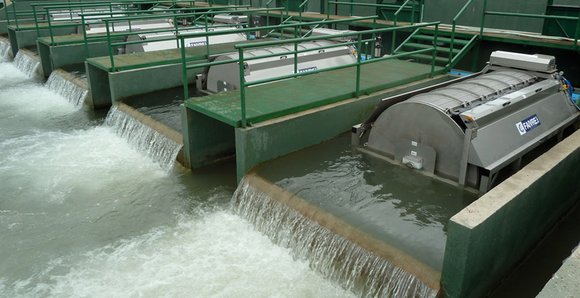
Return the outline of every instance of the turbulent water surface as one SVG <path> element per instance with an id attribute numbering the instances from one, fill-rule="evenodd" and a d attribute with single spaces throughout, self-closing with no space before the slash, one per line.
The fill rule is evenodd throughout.
<path id="1" fill-rule="evenodd" d="M 235 186 L 234 169 L 228 164 L 194 173 L 187 173 L 178 168 L 167 168 L 141 151 L 122 137 L 98 115 L 79 110 L 75 104 L 19 71 L 14 63 L 0 63 L 0 226 L 0 297 L 160 297 L 342 297 L 353 295 L 310 268 L 307 261 L 294 259 L 289 249 L 275 244 L 265 235 L 255 230 L 254 226 L 231 211 L 230 202 Z"/>

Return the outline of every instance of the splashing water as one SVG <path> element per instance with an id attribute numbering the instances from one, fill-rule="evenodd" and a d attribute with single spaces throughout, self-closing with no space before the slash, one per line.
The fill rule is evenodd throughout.
<path id="1" fill-rule="evenodd" d="M 12 53 L 11 48 L 9 43 L 3 42 L 0 41 L 0 63 L 10 61 L 12 58 Z"/>
<path id="2" fill-rule="evenodd" d="M 332 280 L 342 283 L 345 289 L 355 292 L 364 297 L 435 297 L 438 293 L 416 277 L 402 269 L 395 266 L 385 259 L 381 258 L 306 218 L 294 210 L 273 199 L 267 194 L 255 188 L 245 177 L 241 182 L 233 198 L 233 208 L 241 216 L 252 222 L 257 229 L 265 234 L 277 244 L 291 249 L 297 258 L 309 260 L 310 266 L 315 270 Z"/>
<path id="3" fill-rule="evenodd" d="M 29 77 L 36 77 L 37 75 L 37 71 L 40 66 L 40 62 L 26 54 L 22 50 L 17 53 L 15 58 L 14 59 L 14 64 L 16 68 L 25 74 Z"/>
<path id="4" fill-rule="evenodd" d="M 66 78 L 59 72 L 55 71 L 56 72 L 52 72 L 46 83 L 46 87 L 52 91 L 62 96 L 67 99 L 74 105 L 78 108 L 82 107 L 88 93 L 88 90 L 76 84 L 72 81 Z"/>
<path id="5" fill-rule="evenodd" d="M 182 146 L 164 135 L 117 109 L 117 107 L 112 107 L 107 116 L 105 124 L 111 127 L 117 134 L 126 139 L 133 147 L 147 155 L 155 161 L 159 163 L 164 169 L 169 170 L 174 164 L 177 156 Z"/>

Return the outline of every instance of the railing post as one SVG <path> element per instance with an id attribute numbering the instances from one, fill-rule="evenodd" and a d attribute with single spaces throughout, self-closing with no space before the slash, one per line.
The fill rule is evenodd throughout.
<path id="1" fill-rule="evenodd" d="M 183 37 L 178 37 L 178 40 L 181 44 L 181 49 L 180 49 L 182 60 L 182 78 L 184 89 L 184 100 L 186 100 L 189 98 L 188 91 L 187 64 L 185 48 L 185 41 Z"/>
<path id="2" fill-rule="evenodd" d="M 360 94 L 361 64 L 361 56 L 362 38 L 362 34 L 358 35 L 357 53 L 357 57 L 356 74 L 356 83 L 355 96 L 358 98 Z"/>
<path id="3" fill-rule="evenodd" d="M 482 13 L 481 23 L 480 30 L 480 38 L 483 39 L 483 33 L 485 21 L 486 12 L 487 4 L 487 0 L 484 0 L 483 4 Z"/>
<path id="4" fill-rule="evenodd" d="M 86 58 L 89 58 L 89 49 L 87 37 L 86 26 L 85 16 L 83 15 L 81 15 L 81 21 L 83 36 L 85 50 Z"/>
<path id="5" fill-rule="evenodd" d="M 433 41 L 432 59 L 431 64 L 431 70 L 430 77 L 432 78 L 434 74 L 435 66 L 435 60 L 437 48 L 437 42 L 439 30 L 438 31 L 439 25 L 440 24 L 436 24 L 435 27 L 435 33 Z"/>
<path id="6" fill-rule="evenodd" d="M 51 44 L 52 46 L 54 43 L 54 35 L 52 30 L 51 19 L 50 15 L 49 10 L 50 9 L 46 8 L 47 18 L 49 32 L 50 36 Z"/>
<path id="7" fill-rule="evenodd" d="M 411 24 L 412 26 L 415 22 L 414 23 L 415 17 L 415 12 L 416 0 L 411 0 L 413 1 L 412 5 L 411 20 Z"/>
<path id="8" fill-rule="evenodd" d="M 19 24 L 17 16 L 16 7 L 15 3 L 12 3 L 12 7 L 14 19 L 16 26 L 17 31 L 19 28 Z"/>
<path id="9" fill-rule="evenodd" d="M 238 51 L 239 55 L 239 69 L 240 89 L 241 111 L 241 124 L 244 129 L 247 126 L 246 113 L 246 108 L 245 87 L 245 72 L 243 54 L 243 49 L 239 47 Z"/>
<path id="10" fill-rule="evenodd" d="M 298 74 L 298 42 L 294 42 L 294 74 Z"/>
<path id="11" fill-rule="evenodd" d="M 34 5 L 32 5 L 32 8 L 34 17 L 35 25 L 37 36 L 38 37 L 40 37 L 39 27 L 38 25 L 38 21 L 36 13 L 36 6 Z M 6 7 L 5 9 L 7 9 Z"/>
<path id="12" fill-rule="evenodd" d="M 456 21 L 454 18 L 452 22 L 452 27 L 450 41 L 449 57 L 448 61 L 449 65 L 451 64 L 453 57 L 454 41 L 455 37 Z"/>
<path id="13" fill-rule="evenodd" d="M 578 49 L 578 40 L 580 36 L 580 11 L 579 14 L 577 21 L 576 19 L 576 28 L 574 38 L 574 46 L 577 51 Z"/>
<path id="14" fill-rule="evenodd" d="M 176 36 L 177 36 L 179 32 L 177 16 L 176 17 L 176 12 L 174 11 L 173 19 L 175 31 Z M 179 44 L 179 40 L 176 39 L 176 45 L 179 49 L 180 42 Z"/>
<path id="15" fill-rule="evenodd" d="M 349 16 L 352 16 L 353 14 L 353 8 L 354 0 L 350 0 L 349 11 Z"/>
<path id="16" fill-rule="evenodd" d="M 111 71 L 115 71 L 114 61 L 113 54 L 113 50 L 111 45 L 111 41 L 109 25 L 109 21 L 105 19 L 105 23 L 107 36 L 108 50 L 110 59 L 111 67 Z"/>
<path id="17" fill-rule="evenodd" d="M 210 51 L 209 36 L 207 35 L 205 36 L 206 42 L 206 56 L 209 60 L 210 55 Z M 204 14 L 205 27 L 205 31 L 207 34 L 208 30 L 208 17 L 207 13 Z"/>

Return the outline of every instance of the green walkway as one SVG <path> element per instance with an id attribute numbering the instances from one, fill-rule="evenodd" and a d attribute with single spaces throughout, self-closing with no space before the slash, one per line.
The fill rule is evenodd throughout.
<path id="1" fill-rule="evenodd" d="M 255 86 L 246 89 L 246 115 L 248 124 L 256 123 L 348 99 L 354 98 L 356 67 L 341 69 L 317 74 Z M 373 92 L 398 86 L 429 77 L 431 69 L 430 65 L 416 63 L 398 60 L 386 60 L 380 62 L 365 64 L 361 67 L 361 95 L 369 94 Z M 241 107 L 239 90 L 215 94 L 198 98 L 190 98 L 185 103 L 186 107 L 235 127 L 241 127 Z M 440 67 L 435 67 L 435 74 L 443 73 L 444 69 Z"/>
<path id="2" fill-rule="evenodd" d="M 144 52 L 120 55 L 113 56 L 116 71 L 136 69 L 140 68 L 163 65 L 181 63 L 181 49 L 171 49 L 149 52 Z M 228 53 L 236 51 L 233 45 L 253 42 L 257 41 L 249 41 L 226 43 L 210 45 L 210 53 L 213 55 Z M 112 72 L 110 56 L 104 56 L 102 57 L 88 58 L 87 63 L 109 72 Z M 190 47 L 186 48 L 186 54 L 189 59 L 196 60 L 203 60 L 207 59 L 206 50 L 206 46 L 200 46 L 196 47 Z M 265 41 L 269 39 L 262 39 L 259 42 Z"/>

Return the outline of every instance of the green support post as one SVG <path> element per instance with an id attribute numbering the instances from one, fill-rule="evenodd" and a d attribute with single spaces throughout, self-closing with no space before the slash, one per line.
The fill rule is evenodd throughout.
<path id="1" fill-rule="evenodd" d="M 115 72 L 114 59 L 113 54 L 113 50 L 111 45 L 111 41 L 109 25 L 109 21 L 107 20 L 105 20 L 106 31 L 107 35 L 108 48 L 111 65 L 111 71 Z"/>
<path id="2" fill-rule="evenodd" d="M 189 97 L 188 92 L 187 63 L 183 62 L 185 63 L 182 63 L 182 78 L 184 89 L 184 100 L 188 99 Z M 185 40 L 183 37 L 180 37 L 179 40 L 181 44 L 181 49 L 180 49 L 182 60 L 182 61 L 186 61 Z"/>
<path id="3" fill-rule="evenodd" d="M 298 75 L 298 42 L 294 42 L 294 74 Z"/>
<path id="4" fill-rule="evenodd" d="M 435 33 L 433 41 L 432 59 L 431 64 L 431 70 L 430 77 L 432 78 L 434 74 L 435 66 L 435 60 L 437 48 L 437 42 L 439 30 L 438 31 L 439 25 L 440 24 L 436 24 L 435 27 Z"/>
<path id="5" fill-rule="evenodd" d="M 483 4 L 482 13 L 481 23 L 480 30 L 480 37 L 482 41 L 483 39 L 483 33 L 485 22 L 486 12 L 487 4 L 487 0 L 484 0 Z"/>
<path id="6" fill-rule="evenodd" d="M 577 21 L 576 19 L 576 28 L 574 38 L 574 46 L 575 50 L 578 50 L 578 40 L 580 36 L 580 11 L 579 14 Z"/>
<path id="7" fill-rule="evenodd" d="M 358 42 L 357 46 L 358 48 L 357 55 L 356 74 L 356 79 L 355 96 L 358 98 L 360 94 L 360 86 L 361 66 L 361 60 L 362 34 L 358 34 Z"/>
<path id="8" fill-rule="evenodd" d="M 83 36 L 86 58 L 89 58 L 89 49 L 87 37 L 86 27 L 86 23 L 84 14 L 82 15 L 81 16 L 81 21 Z"/>
<path id="9" fill-rule="evenodd" d="M 245 94 L 246 96 L 245 83 L 246 85 L 245 78 L 245 72 L 244 63 L 243 48 L 239 48 L 238 50 L 239 56 L 238 65 L 239 63 L 240 79 L 240 89 L 241 111 L 241 125 L 244 129 L 247 125 L 246 116 L 246 101 Z"/>

